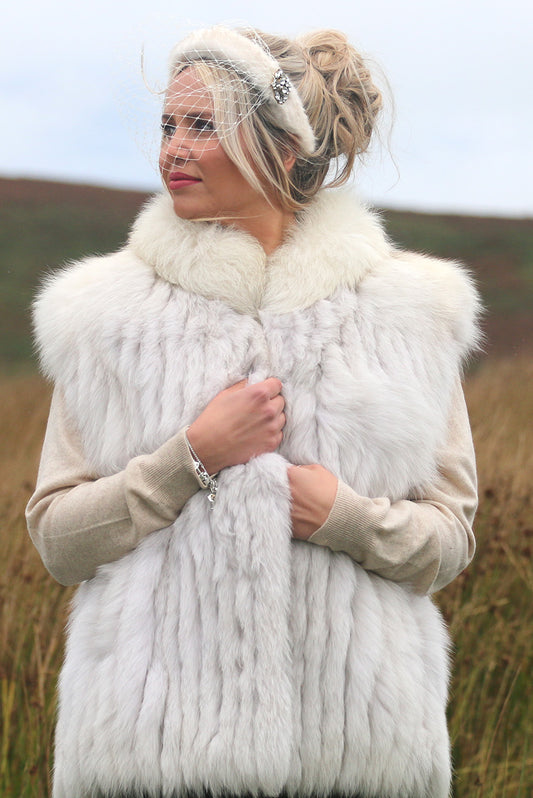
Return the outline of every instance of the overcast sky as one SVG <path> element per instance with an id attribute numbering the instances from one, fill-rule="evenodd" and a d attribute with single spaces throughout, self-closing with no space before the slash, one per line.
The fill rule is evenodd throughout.
<path id="1" fill-rule="evenodd" d="M 318 27 L 333 27 L 345 31 L 352 42 L 376 61 L 387 75 L 395 101 L 395 119 L 391 138 L 373 158 L 357 176 L 358 190 L 367 199 L 386 206 L 430 210 L 533 216 L 533 6 L 523 0 L 382 0 L 362 3 L 357 0 L 267 0 L 255 4 L 248 0 L 199 0 L 187 3 L 174 0 L 93 0 L 79 5 L 75 0 L 12 0 L 3 11 L 0 36 L 3 121 L 0 136 L 0 175 L 63 179 L 115 186 L 154 189 L 159 185 L 153 157 L 159 107 L 141 83 L 140 52 L 144 46 L 147 78 L 153 84 L 164 79 L 166 56 L 173 43 L 193 27 L 236 21 L 246 22 L 269 31 L 294 34 Z"/>

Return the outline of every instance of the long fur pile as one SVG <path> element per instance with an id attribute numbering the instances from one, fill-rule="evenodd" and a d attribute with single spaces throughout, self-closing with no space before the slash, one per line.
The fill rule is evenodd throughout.
<path id="1" fill-rule="evenodd" d="M 365 571 L 344 554 L 291 540 L 287 463 L 321 463 L 363 495 L 399 499 L 417 492 L 435 476 L 435 453 L 443 441 L 451 393 L 465 356 L 476 341 L 477 296 L 459 266 L 393 250 L 375 219 L 341 194 L 323 197 L 299 221 L 289 240 L 268 260 L 253 239 L 234 229 L 176 219 L 167 198 L 158 198 L 139 218 L 128 246 L 118 254 L 77 264 L 55 278 L 36 303 L 36 326 L 44 370 L 64 389 L 67 407 L 81 434 L 87 459 L 97 475 L 113 474 L 134 456 L 154 449 L 197 416 L 216 392 L 243 378 L 280 377 L 287 406 L 287 422 L 280 452 L 222 472 L 215 512 L 209 512 L 205 493 L 195 494 L 174 524 L 146 538 L 138 548 L 79 587 L 70 622 L 66 657 L 61 677 L 54 798 L 86 798 L 98 790 L 112 795 L 131 788 L 167 796 L 185 790 L 275 795 L 282 790 L 303 795 L 343 792 L 392 798 L 446 798 L 450 773 L 445 711 L 448 673 L 446 631 L 432 601 Z"/>

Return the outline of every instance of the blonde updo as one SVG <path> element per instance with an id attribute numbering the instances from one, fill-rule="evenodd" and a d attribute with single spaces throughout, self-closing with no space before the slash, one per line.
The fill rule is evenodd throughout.
<path id="1" fill-rule="evenodd" d="M 382 105 L 382 94 L 374 83 L 369 69 L 363 58 L 348 41 L 345 35 L 335 30 L 317 30 L 304 35 L 293 41 L 279 36 L 261 33 L 259 35 L 299 93 L 316 138 L 316 149 L 313 155 L 301 158 L 290 139 L 285 141 L 286 149 L 296 155 L 296 163 L 288 176 L 285 168 L 281 172 L 278 163 L 270 177 L 285 208 L 297 210 L 310 201 L 323 185 L 340 186 L 349 179 L 357 157 L 367 152 Z M 266 124 L 278 145 L 281 133 L 269 119 Z M 256 112 L 260 119 L 266 109 L 262 107 Z"/>
<path id="2" fill-rule="evenodd" d="M 238 30 L 241 35 L 265 46 L 296 89 L 315 135 L 316 147 L 312 155 L 304 155 L 295 135 L 281 128 L 274 104 L 266 102 L 260 104 L 246 80 L 235 82 L 231 63 L 207 59 L 194 62 L 195 71 L 211 92 L 217 129 L 224 132 L 220 143 L 251 185 L 286 210 L 297 211 L 303 208 L 323 186 L 342 186 L 349 178 L 357 158 L 368 149 L 382 105 L 382 94 L 375 85 L 365 60 L 351 45 L 342 33 L 332 30 L 317 30 L 294 40 L 250 29 Z M 175 74 L 188 66 L 188 62 L 175 62 L 170 70 Z M 295 158 L 293 169 L 287 170 L 287 158 Z M 238 117 L 240 121 L 237 128 L 233 120 Z"/>
<path id="3" fill-rule="evenodd" d="M 340 185 L 345 183 L 353 169 L 356 157 L 367 151 L 382 104 L 382 95 L 373 82 L 369 69 L 362 57 L 349 43 L 342 33 L 335 31 L 316 31 L 303 36 L 298 42 L 308 65 L 297 87 L 316 137 L 317 148 L 310 163 L 297 164 L 298 175 L 305 193 L 313 195 L 324 184 L 331 162 L 335 163 L 336 171 L 329 185 Z"/>

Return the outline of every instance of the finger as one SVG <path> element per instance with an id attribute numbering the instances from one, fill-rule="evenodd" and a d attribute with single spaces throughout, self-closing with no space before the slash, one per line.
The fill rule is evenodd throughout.
<path id="1" fill-rule="evenodd" d="M 298 465 L 291 465 L 288 469 L 289 478 L 300 482 L 303 476 L 302 471 L 306 466 Z"/>
<path id="2" fill-rule="evenodd" d="M 275 411 L 276 415 L 278 415 L 282 413 L 284 409 L 285 405 L 285 400 L 280 394 L 271 399 L 271 404 Z"/>
<path id="3" fill-rule="evenodd" d="M 268 378 L 264 381 L 264 385 L 268 388 L 270 398 L 272 399 L 280 394 L 281 394 L 282 388 L 283 387 L 281 382 L 278 378 L 272 377 Z"/>

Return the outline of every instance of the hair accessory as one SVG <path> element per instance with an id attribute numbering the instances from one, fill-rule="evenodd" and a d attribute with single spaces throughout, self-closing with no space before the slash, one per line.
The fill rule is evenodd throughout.
<path id="1" fill-rule="evenodd" d="M 169 62 L 171 80 L 179 69 L 197 62 L 213 63 L 222 66 L 228 73 L 228 81 L 238 81 L 250 87 L 249 93 L 252 98 L 251 113 L 264 104 L 269 104 L 280 128 L 295 136 L 298 140 L 303 155 L 311 155 L 315 149 L 315 136 L 298 92 L 272 55 L 265 43 L 255 31 L 251 30 L 241 32 L 220 25 L 193 32 L 175 46 L 171 52 Z M 224 135 L 220 131 L 216 131 L 220 135 Z"/>
<path id="2" fill-rule="evenodd" d="M 274 78 L 271 84 L 276 102 L 279 104 L 284 104 L 287 100 L 292 87 L 285 73 L 279 68 L 274 75 Z"/>
<path id="3" fill-rule="evenodd" d="M 215 504 L 218 487 L 218 483 L 216 478 L 217 474 L 210 476 L 205 467 L 190 443 L 187 434 L 185 434 L 186 441 L 193 461 L 195 472 L 203 488 L 210 491 L 208 496 L 208 500 L 210 504 L 210 509 L 213 509 Z"/>

